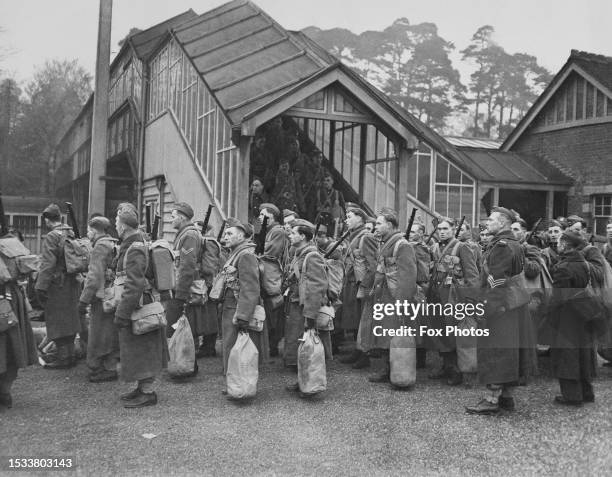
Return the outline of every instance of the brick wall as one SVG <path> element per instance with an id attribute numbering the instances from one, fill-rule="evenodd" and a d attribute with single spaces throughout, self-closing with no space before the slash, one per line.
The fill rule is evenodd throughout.
<path id="1" fill-rule="evenodd" d="M 590 207 L 591 197 L 582 193 L 582 186 L 605 185 L 612 185 L 612 123 L 576 127 L 540 133 L 531 133 L 527 130 L 520 139 L 512 146 L 511 150 L 528 154 L 532 154 L 544 157 L 568 175 L 575 179 L 575 185 L 568 197 L 568 214 L 577 214 L 590 219 L 592 211 L 585 211 Z"/>

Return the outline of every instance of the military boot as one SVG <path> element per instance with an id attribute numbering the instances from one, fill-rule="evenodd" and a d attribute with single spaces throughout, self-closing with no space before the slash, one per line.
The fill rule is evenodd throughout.
<path id="1" fill-rule="evenodd" d="M 388 355 L 387 357 L 383 358 L 383 367 L 380 373 L 372 375 L 368 377 L 368 381 L 374 383 L 386 383 L 390 381 L 390 363 Z"/>

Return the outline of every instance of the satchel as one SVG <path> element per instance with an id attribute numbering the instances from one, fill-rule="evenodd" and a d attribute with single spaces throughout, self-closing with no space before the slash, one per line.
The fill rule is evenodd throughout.
<path id="1" fill-rule="evenodd" d="M 209 298 L 213 301 L 222 301 L 224 297 L 224 294 L 226 286 L 226 275 L 223 270 L 214 277 L 213 281 L 212 286 L 209 293 Z"/>
<path id="2" fill-rule="evenodd" d="M 10 328 L 18 324 L 17 317 L 13 311 L 10 302 L 4 298 L 0 298 L 0 333 L 6 332 Z"/>
<path id="3" fill-rule="evenodd" d="M 315 321 L 315 328 L 320 331 L 334 331 L 334 325 L 333 321 L 335 314 L 335 310 L 333 306 L 323 305 L 318 311 Z"/>
<path id="4" fill-rule="evenodd" d="M 264 322 L 266 317 L 264 307 L 260 305 L 256 305 L 254 311 L 253 316 L 249 319 L 248 330 L 259 332 L 263 331 Z M 232 319 L 232 323 L 235 325 L 239 324 L 235 316 Z"/>
<path id="5" fill-rule="evenodd" d="M 104 296 L 102 300 L 102 305 L 104 313 L 110 313 L 115 311 L 120 301 L 123 292 L 126 274 L 116 276 L 111 286 L 104 289 Z"/>
<path id="6" fill-rule="evenodd" d="M 132 324 L 132 332 L 136 335 L 142 335 L 165 327 L 167 324 L 165 316 L 165 311 L 161 303 L 155 301 L 135 310 L 130 317 Z"/>
<path id="7" fill-rule="evenodd" d="M 204 279 L 199 279 L 198 280 L 194 280 L 190 288 L 190 297 L 187 304 L 194 305 L 204 305 L 208 300 L 208 288 Z"/>

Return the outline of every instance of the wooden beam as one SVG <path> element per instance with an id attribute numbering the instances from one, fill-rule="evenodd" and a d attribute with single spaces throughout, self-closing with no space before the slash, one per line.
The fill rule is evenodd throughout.
<path id="1" fill-rule="evenodd" d="M 253 136 L 241 136 L 240 141 L 240 155 L 238 159 L 239 166 L 236 172 L 235 182 L 236 190 L 240 192 L 236 195 L 237 218 L 242 221 L 247 223 L 248 219 L 249 195 L 249 178 L 250 160 L 251 148 L 253 141 Z M 232 178 L 230 178 L 230 183 L 232 183 Z"/>
<path id="2" fill-rule="evenodd" d="M 407 225 L 408 205 L 406 197 L 408 192 L 408 162 L 415 159 L 414 154 L 414 150 L 409 150 L 400 143 L 396 146 L 400 148 L 398 171 L 399 177 L 397 178 L 396 199 L 396 209 L 398 213 L 401 231 L 405 229 Z"/>

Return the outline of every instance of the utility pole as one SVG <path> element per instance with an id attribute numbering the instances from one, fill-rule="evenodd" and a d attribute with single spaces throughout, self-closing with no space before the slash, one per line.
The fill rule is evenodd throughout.
<path id="1" fill-rule="evenodd" d="M 112 6 L 112 0 L 100 0 L 98 35 L 95 83 L 92 127 L 88 206 L 88 215 L 94 212 L 99 212 L 105 215 L 106 184 L 102 177 L 106 175 L 107 142 L 108 106 L 109 76 Z"/>

